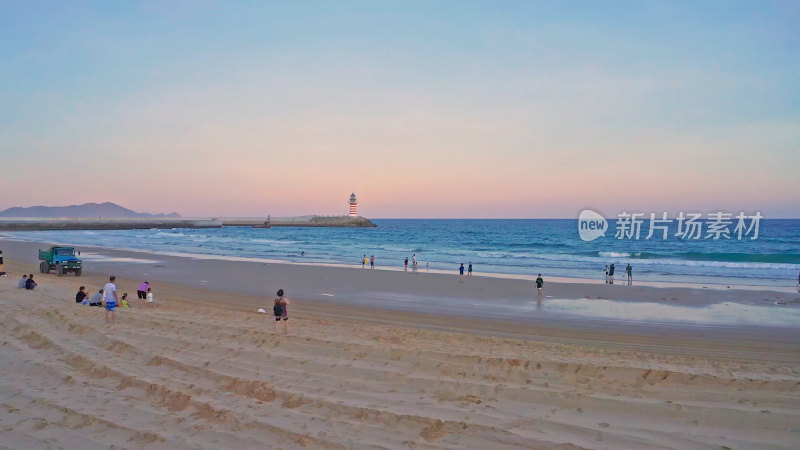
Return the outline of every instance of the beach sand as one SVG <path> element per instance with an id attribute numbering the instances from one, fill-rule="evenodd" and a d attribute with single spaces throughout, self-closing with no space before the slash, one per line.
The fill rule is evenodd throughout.
<path id="1" fill-rule="evenodd" d="M 764 327 L 675 327 L 557 317 L 540 320 L 510 320 L 383 309 L 317 297 L 323 292 L 359 293 L 407 291 L 409 296 L 442 295 L 441 289 L 466 298 L 496 294 L 510 298 L 523 290 L 511 280 L 483 279 L 460 284 L 443 275 L 416 275 L 388 272 L 370 274 L 358 269 L 271 265 L 262 277 L 252 272 L 262 264 L 192 260 L 126 252 L 103 252 L 114 257 L 147 259 L 156 263 L 93 261 L 81 278 L 39 274 L 34 261 L 18 252 L 32 246 L 3 242 L 9 278 L 0 278 L 2 349 L 0 361 L 0 448 L 517 448 L 798 448 L 800 444 L 800 339 L 796 330 Z M 94 292 L 114 273 L 121 290 L 135 297 L 136 286 L 146 277 L 155 287 L 157 306 L 119 310 L 119 325 L 105 325 L 103 309 L 76 305 L 73 298 L 79 284 Z M 275 279 L 281 277 L 290 297 L 291 335 L 274 335 L 273 318 L 255 312 L 258 307 L 270 308 Z M 636 296 L 688 304 L 712 301 L 715 290 L 638 288 Z M 633 294 L 611 286 L 553 286 L 549 292 L 576 290 L 574 295 L 614 298 Z M 782 298 L 795 308 L 796 297 L 789 294 L 727 292 L 728 297 L 752 302 Z M 16 289 L 18 274 L 33 272 L 40 286 L 34 292 Z"/>

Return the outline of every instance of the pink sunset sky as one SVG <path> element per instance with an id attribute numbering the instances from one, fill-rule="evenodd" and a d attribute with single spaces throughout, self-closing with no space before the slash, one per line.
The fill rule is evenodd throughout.
<path id="1" fill-rule="evenodd" d="M 178 212 L 185 216 L 235 216 L 345 214 L 350 191 L 360 196 L 359 214 L 372 218 L 572 218 L 588 206 L 612 216 L 621 211 L 760 211 L 767 217 L 800 217 L 800 106 L 798 36 L 791 26 L 799 8 L 769 4 L 758 16 L 743 8 L 719 14 L 707 5 L 665 9 L 652 5 L 607 6 L 602 12 L 518 4 L 494 10 L 487 5 L 363 5 L 337 9 L 207 2 L 198 7 L 163 10 L 146 1 L 141 7 L 113 5 L 31 7 L 0 6 L 0 49 L 6 57 L 0 73 L 0 208 L 110 201 L 141 212 Z"/>

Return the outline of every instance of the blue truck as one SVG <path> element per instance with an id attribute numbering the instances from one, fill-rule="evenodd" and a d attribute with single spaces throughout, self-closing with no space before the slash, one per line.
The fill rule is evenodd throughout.
<path id="1" fill-rule="evenodd" d="M 75 251 L 74 247 L 58 246 L 51 246 L 48 251 L 39 250 L 40 270 L 41 273 L 49 273 L 52 269 L 59 276 L 72 272 L 77 276 L 80 276 L 82 272 L 82 261 L 75 256 Z"/>

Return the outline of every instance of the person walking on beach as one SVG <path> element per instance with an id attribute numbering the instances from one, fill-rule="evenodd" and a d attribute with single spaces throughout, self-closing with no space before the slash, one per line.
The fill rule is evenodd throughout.
<path id="1" fill-rule="evenodd" d="M 366 264 L 368 260 L 368 259 L 364 253 L 361 263 L 362 263 L 362 269 L 364 269 Z"/>
<path id="2" fill-rule="evenodd" d="M 613 284 L 614 283 L 614 279 L 615 265 L 616 264 L 612 263 L 609 268 L 609 284 Z"/>
<path id="3" fill-rule="evenodd" d="M 137 295 L 139 300 L 145 300 L 146 298 L 146 293 L 149 287 L 149 282 L 145 281 L 144 282 L 140 284 L 137 288 Z"/>
<path id="4" fill-rule="evenodd" d="M 370 263 L 371 269 L 374 269 L 375 261 L 375 256 L 373 253 L 370 257 Z"/>
<path id="5" fill-rule="evenodd" d="M 468 265 L 468 277 L 470 277 L 472 276 L 473 268 L 471 260 Z"/>
<path id="6" fill-rule="evenodd" d="M 626 270 L 628 285 L 632 285 L 632 266 L 628 262 L 626 269 Z"/>
<path id="7" fill-rule="evenodd" d="M 25 288 L 27 290 L 32 290 L 38 286 L 38 285 L 33 279 L 33 274 L 29 274 L 29 275 L 26 281 Z"/>
<path id="8" fill-rule="evenodd" d="M 609 267 L 607 264 L 605 267 L 605 283 L 608 284 L 609 284 Z"/>
<path id="9" fill-rule="evenodd" d="M 284 331 L 287 336 L 289 334 L 288 315 L 288 306 L 290 303 L 289 299 L 285 297 L 283 289 L 279 289 L 277 292 L 277 296 L 274 300 L 273 311 L 275 318 L 275 335 L 279 334 L 279 324 L 282 318 L 284 322 Z"/>
<path id="10" fill-rule="evenodd" d="M 407 271 L 408 267 L 409 258 L 407 256 L 404 261 L 404 271 Z"/>
<path id="11" fill-rule="evenodd" d="M 543 288 L 543 284 L 544 282 L 541 274 L 537 274 L 539 275 L 535 281 L 537 288 L 538 292 L 538 296 L 541 297 L 543 294 L 542 290 Z"/>
<path id="12" fill-rule="evenodd" d="M 106 312 L 105 315 L 105 319 L 106 323 L 117 323 L 117 319 L 116 312 L 118 299 L 117 294 L 117 286 L 115 282 L 115 276 L 111 276 L 108 283 L 103 287 L 103 301 Z M 111 320 L 108 319 L 110 315 Z"/>
<path id="13" fill-rule="evenodd" d="M 460 279 L 459 277 L 459 282 L 463 282 L 464 276 L 464 265 L 465 264 L 461 263 L 459 269 Z"/>

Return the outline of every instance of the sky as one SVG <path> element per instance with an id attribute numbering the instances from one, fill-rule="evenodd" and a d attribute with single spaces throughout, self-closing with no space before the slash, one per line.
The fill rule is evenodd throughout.
<path id="1" fill-rule="evenodd" d="M 359 195 L 359 214 L 371 218 L 576 218 L 579 210 L 591 207 L 611 217 L 621 211 L 760 211 L 767 218 L 800 218 L 800 2 L 794 1 L 548 1 L 496 2 L 438 1 L 291 2 L 197 1 L 0 1 L 0 208 L 110 201 L 142 212 L 177 212 L 185 216 L 281 216 L 311 214 L 346 214 L 349 193 Z"/>

